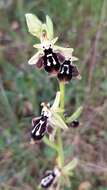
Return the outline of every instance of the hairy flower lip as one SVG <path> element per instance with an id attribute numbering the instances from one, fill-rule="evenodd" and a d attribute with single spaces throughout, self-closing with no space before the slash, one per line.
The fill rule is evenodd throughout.
<path id="1" fill-rule="evenodd" d="M 61 172 L 58 167 L 56 167 L 52 170 L 46 171 L 45 175 L 42 177 L 40 184 L 41 187 L 46 188 L 46 189 L 51 187 L 57 182 L 59 177 L 60 177 L 61 173 Z"/>
<path id="2" fill-rule="evenodd" d="M 48 126 L 47 120 L 47 116 L 43 115 L 42 115 L 38 118 L 33 118 L 32 121 L 32 125 L 31 136 L 31 140 L 32 138 L 35 142 L 38 141 L 39 141 L 43 138 L 47 131 L 47 124 Z"/>
<path id="3" fill-rule="evenodd" d="M 65 83 L 63 84 L 67 84 L 71 81 L 64 79 L 62 79 L 62 80 L 58 78 L 59 81 Z M 72 80 L 75 78 L 79 80 L 83 79 L 82 78 L 80 74 L 76 77 L 72 77 Z"/>
<path id="4" fill-rule="evenodd" d="M 78 120 L 73 120 L 70 124 L 69 122 L 68 128 L 78 128 L 80 124 Z"/>
<path id="5" fill-rule="evenodd" d="M 58 72 L 54 71 L 52 73 L 48 73 L 49 77 L 53 77 L 57 76 Z"/>
<path id="6" fill-rule="evenodd" d="M 73 61 L 77 61 L 79 59 L 76 57 L 72 56 L 67 58 L 66 58 L 64 62 L 62 64 L 60 68 L 59 72 L 57 76 L 60 82 L 64 82 L 62 83 L 67 84 L 70 80 L 75 78 L 80 79 L 81 79 L 81 76 L 78 69 L 76 65 L 73 64 Z"/>

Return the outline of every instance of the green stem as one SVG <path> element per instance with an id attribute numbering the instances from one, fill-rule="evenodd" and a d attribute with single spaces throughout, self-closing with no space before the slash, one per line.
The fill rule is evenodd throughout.
<path id="1" fill-rule="evenodd" d="M 57 136 L 58 148 L 58 161 L 59 167 L 63 167 L 64 163 L 64 157 L 63 144 L 61 134 L 61 129 L 59 128 L 57 132 Z M 61 95 L 60 100 L 60 108 L 64 110 L 64 102 L 65 90 L 65 86 L 63 82 L 61 82 L 60 84 L 59 82 L 60 94 L 61 94 L 60 97 Z"/>
<path id="2" fill-rule="evenodd" d="M 60 82 L 59 85 L 61 97 L 60 100 L 60 108 L 63 109 L 64 109 L 64 102 L 65 90 L 65 86 L 63 82 Z"/>

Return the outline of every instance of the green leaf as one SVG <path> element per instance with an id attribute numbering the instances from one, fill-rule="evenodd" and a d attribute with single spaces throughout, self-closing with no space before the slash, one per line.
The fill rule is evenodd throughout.
<path id="1" fill-rule="evenodd" d="M 53 39 L 53 23 L 51 19 L 48 15 L 46 15 L 46 19 L 47 31 L 47 35 L 49 40 L 52 39 Z"/>
<path id="2" fill-rule="evenodd" d="M 27 24 L 29 32 L 33 35 L 39 38 L 41 37 L 42 22 L 37 18 L 38 17 L 30 13 L 26 13 L 28 14 L 25 14 Z"/>
<path id="3" fill-rule="evenodd" d="M 82 112 L 83 108 L 81 105 L 71 116 L 66 119 L 66 122 L 69 123 L 70 123 L 78 118 Z"/>

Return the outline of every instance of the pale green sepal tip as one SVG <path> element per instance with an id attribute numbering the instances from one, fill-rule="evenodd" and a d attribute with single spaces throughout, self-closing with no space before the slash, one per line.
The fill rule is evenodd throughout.
<path id="1" fill-rule="evenodd" d="M 60 99 L 60 92 L 59 90 L 56 94 L 56 96 L 53 104 L 51 108 L 51 110 L 54 110 L 58 108 L 59 107 Z"/>
<path id="2" fill-rule="evenodd" d="M 66 124 L 63 120 L 60 115 L 55 112 L 52 112 L 51 123 L 54 123 L 52 124 L 64 130 L 67 130 L 68 128 Z"/>
<path id="3" fill-rule="evenodd" d="M 71 116 L 66 119 L 66 122 L 69 123 L 70 123 L 78 118 L 82 112 L 83 108 L 81 105 Z"/>
<path id="4" fill-rule="evenodd" d="M 26 13 L 28 14 L 25 14 L 27 24 L 29 32 L 33 35 L 39 38 L 40 38 L 41 34 L 42 22 L 38 19 L 36 15 L 30 13 Z"/>
<path id="5" fill-rule="evenodd" d="M 51 19 L 48 15 L 46 15 L 46 19 L 47 31 L 48 37 L 50 40 L 53 39 L 53 34 L 54 36 L 53 31 L 53 23 Z"/>
<path id="6" fill-rule="evenodd" d="M 78 163 L 78 159 L 76 158 L 74 158 L 74 159 L 65 166 L 64 166 L 63 170 L 65 173 L 71 171 L 76 167 Z"/>
<path id="7" fill-rule="evenodd" d="M 57 42 L 58 38 L 59 37 L 56 37 L 52 39 L 51 42 L 53 45 Z"/>

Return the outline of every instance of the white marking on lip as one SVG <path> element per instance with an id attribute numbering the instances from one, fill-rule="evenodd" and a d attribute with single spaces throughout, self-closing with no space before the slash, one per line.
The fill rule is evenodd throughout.
<path id="1" fill-rule="evenodd" d="M 53 64 L 56 65 L 56 62 L 53 57 Z"/>
<path id="2" fill-rule="evenodd" d="M 48 54 L 47 57 L 53 56 L 52 55 L 52 54 Z"/>
<path id="3" fill-rule="evenodd" d="M 40 124 L 40 126 L 37 132 L 36 133 L 38 136 L 40 133 L 38 135 L 38 132 L 40 132 L 41 127 L 44 122 L 45 121 L 41 121 L 40 119 L 40 123 L 37 124 L 32 131 L 32 135 L 34 133 L 38 125 Z"/>
<path id="4" fill-rule="evenodd" d="M 64 72 L 64 68 L 63 68 L 60 73 L 63 74 Z"/>
<path id="5" fill-rule="evenodd" d="M 54 178 L 52 177 L 54 176 L 50 175 L 48 176 L 43 179 L 42 179 L 41 183 L 42 185 L 46 185 Z"/>
<path id="6" fill-rule="evenodd" d="M 66 72 L 68 75 L 69 73 L 69 65 L 64 65 L 64 67 L 61 72 L 61 73 L 65 73 L 64 72 L 65 67 L 67 69 Z"/>
<path id="7" fill-rule="evenodd" d="M 36 133 L 36 136 L 39 136 L 40 135 L 41 125 L 40 127 Z"/>
<path id="8" fill-rule="evenodd" d="M 33 134 L 39 124 L 37 125 L 36 125 L 32 131 L 32 135 Z"/>
<path id="9" fill-rule="evenodd" d="M 40 131 L 42 127 L 42 124 L 45 122 L 40 120 L 40 126 L 36 133 L 36 136 L 39 136 L 40 135 Z"/>
<path id="10" fill-rule="evenodd" d="M 47 62 L 47 66 L 50 66 L 51 64 L 48 60 Z"/>

